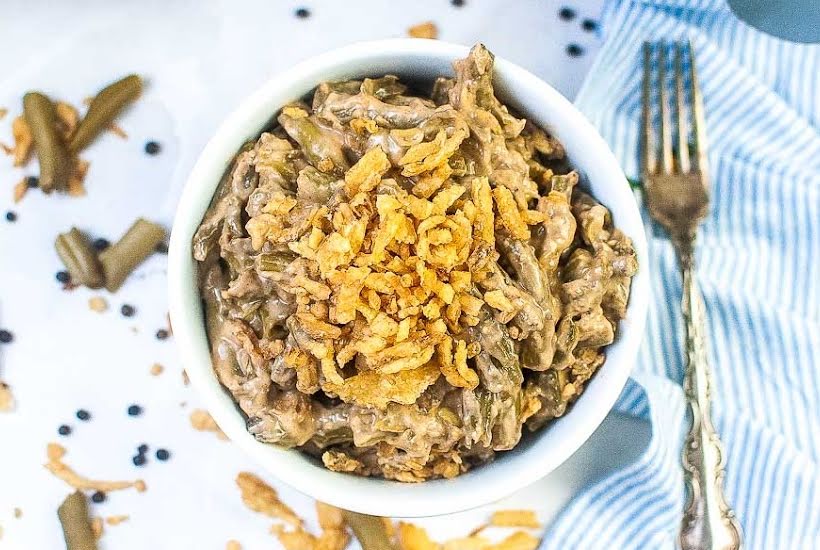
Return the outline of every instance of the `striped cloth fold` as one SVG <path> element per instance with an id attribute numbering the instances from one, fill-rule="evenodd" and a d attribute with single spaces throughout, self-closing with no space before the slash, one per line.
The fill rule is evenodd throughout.
<path id="1" fill-rule="evenodd" d="M 705 106 L 712 181 L 712 205 L 699 235 L 697 277 L 704 296 L 708 321 L 709 357 L 715 376 L 713 419 L 727 450 L 725 490 L 745 533 L 745 548 L 771 550 L 820 548 L 820 228 L 820 46 L 794 44 L 770 37 L 737 20 L 723 0 L 610 0 L 604 12 L 605 43 L 576 102 L 604 136 L 630 176 L 638 176 L 637 149 L 641 105 L 641 46 L 644 41 L 692 40 Z M 682 319 L 679 306 L 681 286 L 675 254 L 662 228 L 651 222 L 644 211 L 652 274 L 652 298 L 644 341 L 634 373 L 617 406 L 619 410 L 649 420 L 653 435 L 642 459 L 587 488 L 570 503 L 545 535 L 543 549 L 674 549 L 684 500 L 680 455 L 684 430 Z"/>

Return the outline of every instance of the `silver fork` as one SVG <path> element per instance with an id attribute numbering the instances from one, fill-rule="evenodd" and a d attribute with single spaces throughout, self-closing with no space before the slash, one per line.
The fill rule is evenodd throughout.
<path id="1" fill-rule="evenodd" d="M 712 374 L 706 357 L 705 317 L 701 294 L 694 276 L 695 260 L 695 243 L 698 226 L 709 210 L 709 186 L 706 141 L 702 100 L 698 86 L 692 46 L 688 44 L 690 63 L 690 101 L 685 100 L 682 64 L 684 45 L 674 45 L 674 77 L 677 147 L 673 147 L 673 131 L 666 81 L 666 46 L 663 42 L 657 48 L 646 42 L 643 49 L 643 108 L 641 146 L 641 160 L 646 202 L 650 215 L 666 229 L 677 253 L 683 280 L 682 310 L 685 322 L 686 368 L 684 386 L 691 423 L 684 445 L 682 463 L 688 497 L 680 526 L 679 543 L 683 550 L 720 550 L 739 549 L 742 544 L 742 534 L 734 513 L 726 502 L 723 493 L 724 463 L 722 445 L 711 421 L 711 396 Z M 652 87 L 657 86 L 660 105 L 660 144 L 653 135 Z M 691 113 L 694 151 L 690 159 L 687 102 Z M 653 78 L 652 59 L 656 49 L 658 57 L 657 83 Z"/>

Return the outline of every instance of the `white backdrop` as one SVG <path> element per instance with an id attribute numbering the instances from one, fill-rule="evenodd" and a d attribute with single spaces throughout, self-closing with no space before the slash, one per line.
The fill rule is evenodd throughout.
<path id="1" fill-rule="evenodd" d="M 130 139 L 106 135 L 82 155 L 91 162 L 85 198 L 46 197 L 34 190 L 18 205 L 12 204 L 11 186 L 28 172 L 12 168 L 10 158 L 0 157 L 0 212 L 15 210 L 19 220 L 10 224 L 0 217 L 0 327 L 13 331 L 15 342 L 0 346 L 0 378 L 11 385 L 19 405 L 14 413 L 0 415 L 0 548 L 14 550 L 62 548 L 62 538 L 55 510 L 70 489 L 43 469 L 47 441 L 58 441 L 68 448 L 67 462 L 88 475 L 110 479 L 144 478 L 149 491 L 111 493 L 106 503 L 92 506 L 96 515 L 130 514 L 130 522 L 106 529 L 101 549 L 220 549 L 228 539 L 238 539 L 246 549 L 279 547 L 267 531 L 270 521 L 243 508 L 233 479 L 240 470 L 253 470 L 278 487 L 284 500 L 313 521 L 312 501 L 257 468 L 229 443 L 190 429 L 188 415 L 198 402 L 192 390 L 183 386 L 172 338 L 160 343 L 153 335 L 166 324 L 165 257 L 155 254 L 114 297 L 104 294 L 112 308 L 102 315 L 89 311 L 86 300 L 95 294 L 84 289 L 64 292 L 53 276 L 61 267 L 52 246 L 55 235 L 75 224 L 92 235 L 116 239 L 140 214 L 170 226 L 180 186 L 198 153 L 222 118 L 266 79 L 306 57 L 358 40 L 403 36 L 408 26 L 433 19 L 443 40 L 468 44 L 481 40 L 494 52 L 523 65 L 572 98 L 596 51 L 597 36 L 580 28 L 581 19 L 597 17 L 600 0 L 467 1 L 461 9 L 445 1 L 355 2 L 260 0 L 224 0 L 112 2 L 3 1 L 0 15 L 0 104 L 11 112 L 0 124 L 0 140 L 10 144 L 10 119 L 20 112 L 23 92 L 35 88 L 76 105 L 105 84 L 131 71 L 145 76 L 150 82 L 142 99 L 119 120 Z M 626 420 L 611 416 L 590 443 L 553 477 L 490 508 L 517 507 L 536 508 L 546 523 L 582 484 L 632 457 L 639 446 L 617 435 Z M 488 508 L 448 517 L 421 521 L 439 537 L 463 535 L 487 517 Z M 152 459 L 141 469 L 130 463 L 139 443 L 170 449 L 172 456 L 166 464 Z M 574 22 L 560 21 L 556 13 L 565 4 L 579 12 Z M 162 152 L 153 158 L 142 153 L 146 140 L 161 142 Z M 564 52 L 570 41 L 582 45 L 587 53 L 578 59 Z M 125 411 L 132 402 L 144 406 L 144 415 L 131 419 Z M 118 311 L 125 302 L 136 306 L 136 316 L 126 319 Z M 73 415 L 81 407 L 93 414 L 90 422 L 79 422 Z M 313 12 L 308 19 L 297 19 L 292 12 L 303 5 Z M 69 437 L 57 436 L 57 427 L 65 422 L 75 429 Z M 155 378 L 148 371 L 155 361 L 165 366 L 165 373 Z M 23 517 L 14 519 L 13 508 L 22 508 Z M 630 428 L 639 440 L 647 434 Z"/>

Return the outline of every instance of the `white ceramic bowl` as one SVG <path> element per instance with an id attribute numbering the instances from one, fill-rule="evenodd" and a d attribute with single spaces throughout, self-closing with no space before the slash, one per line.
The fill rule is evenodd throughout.
<path id="1" fill-rule="evenodd" d="M 620 323 L 617 341 L 606 349 L 607 360 L 566 415 L 526 438 L 512 451 L 499 454 L 496 460 L 454 479 L 408 484 L 332 472 L 299 452 L 259 442 L 245 430 L 245 420 L 228 392 L 220 385 L 212 369 L 196 278 L 196 266 L 191 254 L 191 240 L 223 172 L 244 141 L 257 136 L 284 103 L 302 96 L 322 81 L 393 73 L 411 80 L 430 80 L 442 74 L 452 74 L 451 61 L 467 56 L 468 47 L 431 40 L 401 39 L 357 44 L 320 55 L 272 78 L 228 117 L 204 149 L 188 179 L 178 207 L 171 238 L 168 269 L 171 317 L 183 364 L 214 419 L 231 440 L 282 481 L 315 498 L 343 508 L 376 515 L 399 517 L 433 516 L 467 509 L 495 501 L 547 475 L 577 450 L 601 423 L 621 392 L 636 357 L 644 326 L 648 299 L 647 247 L 636 201 L 613 154 L 591 124 L 565 98 L 537 77 L 509 61 L 496 58 L 495 87 L 500 99 L 560 139 L 591 193 L 611 210 L 616 225 L 632 238 L 642 267 L 633 281 L 627 318 Z"/>

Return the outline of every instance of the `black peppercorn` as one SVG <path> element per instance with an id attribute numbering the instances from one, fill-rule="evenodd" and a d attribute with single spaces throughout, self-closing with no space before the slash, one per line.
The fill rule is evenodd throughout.
<path id="1" fill-rule="evenodd" d="M 143 408 L 138 405 L 134 404 L 128 407 L 127 412 L 129 416 L 138 416 L 142 413 L 142 409 Z"/>
<path id="2" fill-rule="evenodd" d="M 93 245 L 94 249 L 98 251 L 102 251 L 106 249 L 110 246 L 110 242 L 104 238 L 98 238 L 94 240 Z"/>
<path id="3" fill-rule="evenodd" d="M 66 425 L 60 425 L 58 429 L 58 433 L 63 436 L 66 436 L 70 434 L 72 430 L 70 426 Z"/>
<path id="4" fill-rule="evenodd" d="M 131 317 L 135 314 L 135 310 L 136 311 L 134 307 L 128 304 L 125 304 L 121 306 L 121 314 L 126 317 Z"/>
<path id="5" fill-rule="evenodd" d="M 5 329 L 0 329 L 0 343 L 9 343 L 13 341 L 13 334 L 9 331 Z"/>
<path id="6" fill-rule="evenodd" d="M 143 466 L 147 461 L 146 457 L 142 454 L 137 454 L 139 455 L 135 455 L 132 459 L 134 465 L 137 466 Z"/>
<path id="7" fill-rule="evenodd" d="M 147 154 L 152 156 L 157 154 L 160 152 L 161 148 L 160 144 L 154 141 L 148 141 L 145 145 L 144 149 Z"/>
<path id="8" fill-rule="evenodd" d="M 15 222 L 17 219 L 17 215 L 16 213 L 12 211 L 8 211 L 5 215 L 6 220 L 10 222 Z"/>
<path id="9" fill-rule="evenodd" d="M 137 449 L 139 454 L 145 454 L 148 450 L 149 448 L 147 444 L 140 444 Z"/>
<path id="10" fill-rule="evenodd" d="M 298 8 L 295 12 L 296 17 L 301 19 L 305 19 L 309 17 L 310 17 L 311 13 L 307 8 Z"/>
<path id="11" fill-rule="evenodd" d="M 92 502 L 97 503 L 101 503 L 105 501 L 106 499 L 106 494 L 101 491 L 97 491 L 92 494 L 91 498 Z"/>
<path id="12" fill-rule="evenodd" d="M 169 334 L 169 332 L 165 329 L 161 329 L 157 330 L 156 335 L 155 335 L 158 340 L 164 340 L 168 338 Z"/>
<path id="13" fill-rule="evenodd" d="M 29 189 L 30 188 L 37 188 L 39 185 L 39 178 L 35 176 L 30 176 L 26 178 L 26 183 Z"/>
<path id="14" fill-rule="evenodd" d="M 84 421 L 88 421 L 91 417 L 90 413 L 86 410 L 84 409 L 80 409 L 76 411 L 76 417 L 80 420 Z"/>
<path id="15" fill-rule="evenodd" d="M 165 461 L 169 459 L 170 455 L 169 451 L 165 449 L 158 449 L 156 452 L 156 458 L 161 461 Z"/>
<path id="16" fill-rule="evenodd" d="M 580 45 L 572 43 L 574 44 L 569 44 L 566 48 L 566 52 L 569 56 L 573 57 L 577 57 L 582 56 L 584 52 L 583 48 Z"/>
<path id="17" fill-rule="evenodd" d="M 591 19 L 584 19 L 581 25 L 582 29 L 586 31 L 591 32 L 595 31 L 598 27 L 598 26 L 597 22 Z"/>
<path id="18" fill-rule="evenodd" d="M 71 280 L 70 274 L 66 271 L 62 270 L 64 271 L 58 271 L 55 275 L 56 280 L 61 283 L 66 284 L 70 282 Z"/>
<path id="19" fill-rule="evenodd" d="M 569 21 L 575 18 L 576 14 L 575 10 L 569 7 L 562 7 L 558 13 L 559 16 L 562 20 Z"/>
<path id="20" fill-rule="evenodd" d="M 451 5 L 455 7 L 460 7 L 464 6 L 465 2 L 465 0 L 451 0 Z"/>

